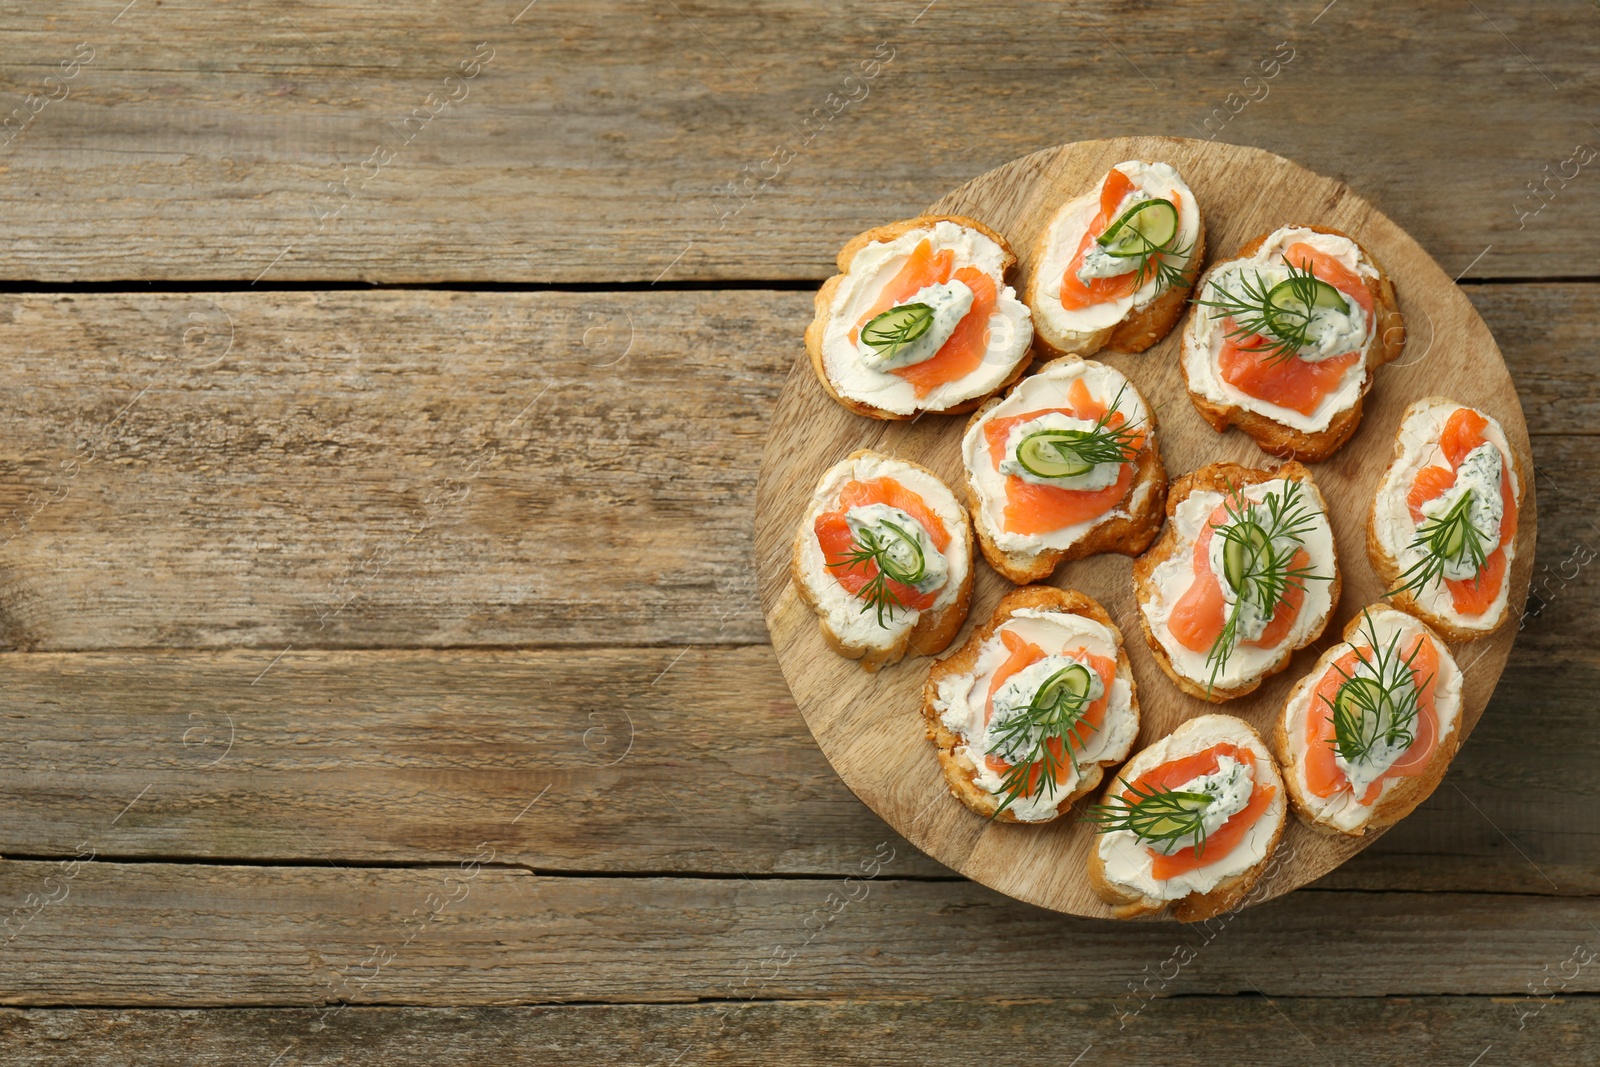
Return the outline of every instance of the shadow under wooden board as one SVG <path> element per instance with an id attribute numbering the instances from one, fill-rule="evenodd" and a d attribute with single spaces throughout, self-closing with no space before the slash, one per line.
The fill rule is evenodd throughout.
<path id="1" fill-rule="evenodd" d="M 1141 635 L 1127 556 L 1103 555 L 1062 565 L 1050 584 L 1082 590 L 1104 605 L 1124 632 L 1143 715 L 1135 752 L 1195 715 L 1217 710 L 1241 716 L 1267 737 L 1290 688 L 1358 612 L 1384 592 L 1365 551 L 1365 518 L 1407 403 L 1440 394 L 1495 415 L 1530 474 L 1511 576 L 1510 622 L 1490 638 L 1451 646 L 1465 673 L 1463 739 L 1485 708 L 1510 652 L 1530 579 L 1536 524 L 1528 438 L 1517 395 L 1493 337 L 1451 279 L 1405 232 L 1342 184 L 1259 149 L 1186 139 L 1135 137 L 1076 143 L 1030 155 L 973 179 L 928 209 L 982 220 L 1005 236 L 1021 260 L 1014 285 L 1024 291 L 1039 230 L 1061 203 L 1097 186 L 1110 166 L 1125 160 L 1168 161 L 1179 169 L 1201 204 L 1208 233 L 1208 261 L 1230 256 L 1246 241 L 1288 223 L 1322 224 L 1350 233 L 1373 253 L 1393 279 L 1410 337 L 1401 359 L 1378 371 L 1356 436 L 1312 472 L 1328 502 L 1345 588 L 1322 640 L 1296 654 L 1288 668 L 1248 696 L 1216 707 L 1181 693 L 1155 662 Z M 963 483 L 959 443 L 968 416 L 928 416 L 912 422 L 881 422 L 852 415 L 829 399 L 815 379 L 796 327 L 794 363 L 774 415 L 759 477 L 755 531 L 759 585 L 766 619 L 783 673 L 819 746 L 849 788 L 911 843 L 969 878 L 1024 901 L 1081 916 L 1110 918 L 1111 910 L 1090 891 L 1084 869 L 1094 834 L 1080 816 L 1091 795 L 1054 823 L 1030 826 L 991 822 L 969 811 L 948 792 L 925 730 L 919 703 L 930 660 L 912 657 L 872 675 L 830 651 L 789 577 L 789 562 L 797 524 L 823 471 L 858 448 L 872 448 L 928 466 L 955 488 Z M 1217 460 L 1270 468 L 1278 463 L 1237 429 L 1219 434 L 1203 422 L 1186 395 L 1178 362 L 1182 324 L 1146 353 L 1096 355 L 1131 378 L 1157 411 L 1162 456 L 1172 477 Z M 1325 874 L 1375 839 L 1317 835 L 1291 816 L 1274 864 L 1251 900 L 1268 900 Z M 1013 585 L 978 560 L 970 617 L 955 649 Z"/>

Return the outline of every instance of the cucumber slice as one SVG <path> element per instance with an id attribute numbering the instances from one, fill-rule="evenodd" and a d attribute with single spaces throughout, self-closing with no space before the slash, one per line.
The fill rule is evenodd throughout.
<path id="1" fill-rule="evenodd" d="M 1178 210 L 1172 202 L 1164 199 L 1150 199 L 1134 203 L 1097 238 L 1097 243 L 1108 255 L 1126 258 L 1135 257 L 1164 246 L 1176 235 L 1178 227 Z"/>
<path id="2" fill-rule="evenodd" d="M 1340 715 L 1355 715 L 1358 720 L 1370 710 L 1376 710 L 1379 714 L 1379 724 L 1394 719 L 1389 695 L 1377 679 L 1359 675 L 1346 681 L 1340 687 L 1335 698 L 1335 714 Z"/>
<path id="3" fill-rule="evenodd" d="M 905 585 L 914 585 L 924 579 L 927 570 L 926 558 L 919 538 L 896 523 L 885 520 L 878 527 L 885 532 L 882 539 L 884 549 L 879 556 L 880 569 L 888 578 Z"/>
<path id="4" fill-rule="evenodd" d="M 1466 517 L 1472 508 L 1473 490 L 1466 490 L 1459 501 L 1440 525 L 1443 529 L 1438 546 L 1438 553 L 1441 558 L 1452 562 L 1460 560 L 1466 552 L 1469 522 Z"/>
<path id="5" fill-rule="evenodd" d="M 1073 663 L 1052 675 L 1038 688 L 1033 700 L 1034 707 L 1041 709 L 1053 708 L 1065 704 L 1077 706 L 1084 702 L 1090 690 L 1092 683 L 1090 671 L 1085 665 Z"/>
<path id="6" fill-rule="evenodd" d="M 1174 791 L 1164 795 L 1163 799 L 1171 802 L 1172 807 L 1178 809 L 1141 820 L 1133 828 L 1137 836 L 1150 841 L 1166 841 L 1193 833 L 1198 824 L 1195 817 L 1206 810 L 1214 799 L 1211 795 L 1202 793 Z"/>
<path id="7" fill-rule="evenodd" d="M 1075 448 L 1087 435 L 1084 431 L 1074 430 L 1045 429 L 1029 434 L 1018 444 L 1017 460 L 1026 471 L 1039 477 L 1057 478 L 1082 476 L 1093 470 L 1096 465 L 1081 458 Z"/>
<path id="8" fill-rule="evenodd" d="M 1230 587 L 1237 593 L 1246 575 L 1255 569 L 1258 560 L 1269 548 L 1269 540 L 1264 529 L 1254 521 L 1246 521 L 1234 527 L 1234 533 L 1226 541 L 1223 552 L 1224 576 Z"/>
<path id="9" fill-rule="evenodd" d="M 930 329 L 934 321 L 934 309 L 926 303 L 913 303 L 894 307 L 874 317 L 860 331 L 861 339 L 885 357 L 892 357 L 921 337 Z"/>
<path id="10" fill-rule="evenodd" d="M 1331 284 L 1313 277 L 1301 276 L 1287 279 L 1270 289 L 1264 308 L 1266 324 L 1279 338 L 1299 337 L 1317 309 L 1332 309 L 1345 310 L 1347 306 L 1343 294 Z"/>

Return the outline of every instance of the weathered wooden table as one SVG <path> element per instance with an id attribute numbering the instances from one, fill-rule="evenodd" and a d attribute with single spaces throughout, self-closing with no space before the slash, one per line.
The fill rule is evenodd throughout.
<path id="1" fill-rule="evenodd" d="M 1600 1054 L 1600 765 L 1596 465 L 1600 199 L 1596 6 L 1569 2 L 1047 4 L 909 0 L 865 5 L 464 1 L 442 4 L 73 0 L 0 12 L 3 89 L 0 429 L 0 903 L 0 1063 L 13 1064 L 613 1063 L 1592 1064 Z M 1407 822 L 1322 883 L 1209 927 L 1076 921 L 1007 900 L 917 854 L 846 792 L 800 723 L 765 641 L 750 568 L 751 507 L 765 423 L 837 244 L 1011 158 L 1069 140 L 1148 131 L 1264 146 L 1347 182 L 1416 236 L 1467 290 L 1506 352 L 1535 438 L 1541 535 L 1533 604 L 1498 695 L 1438 793 Z"/>

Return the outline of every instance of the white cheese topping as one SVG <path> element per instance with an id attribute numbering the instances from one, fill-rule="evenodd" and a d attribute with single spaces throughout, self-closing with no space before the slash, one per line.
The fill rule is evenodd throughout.
<path id="1" fill-rule="evenodd" d="M 933 705 L 945 727 L 962 740 L 955 750 L 956 757 L 972 765 L 977 786 L 995 795 L 1003 794 L 1003 775 L 989 768 L 984 757 L 997 748 L 993 734 L 1004 707 L 1027 703 L 1037 691 L 1037 683 L 1030 691 L 1024 675 L 1033 670 L 1041 684 L 1051 671 L 1037 665 L 1024 670 L 996 692 L 994 719 L 984 724 L 985 705 L 995 672 L 1011 655 L 1000 634 L 1004 630 L 1040 647 L 1050 657 L 1044 662 L 1063 661 L 1061 654 L 1083 649 L 1091 654 L 1116 660 L 1118 652 L 1114 631 L 1099 622 L 1075 614 L 1028 608 L 1017 610 L 984 644 L 971 671 L 942 678 Z M 1126 757 L 1139 727 L 1132 711 L 1132 683 L 1120 667 L 1112 684 L 1102 728 L 1087 735 L 1087 743 L 1077 757 L 1081 768 Z M 1077 788 L 1081 777 L 1069 766 L 1069 772 L 1052 797 L 1042 789 L 1033 797 L 1020 797 L 1006 809 L 1023 822 L 1037 822 L 1056 818 L 1059 802 Z M 1096 685 L 1103 685 L 1097 673 L 1091 669 Z"/>
<path id="2" fill-rule="evenodd" d="M 963 458 L 978 501 L 973 517 L 1000 550 L 1013 554 L 1065 549 L 1085 538 L 1098 525 L 1142 511 L 1152 487 L 1149 481 L 1135 486 L 1123 501 L 1103 514 L 1063 528 L 1040 534 L 1015 534 L 1004 529 L 1007 460 L 1014 463 L 1016 448 L 1024 435 L 1015 429 L 1008 435 L 1006 455 L 1000 471 L 996 471 L 984 427 L 993 419 L 1011 417 L 1054 408 L 1070 408 L 1068 394 L 1073 382 L 1081 378 L 1092 396 L 1108 405 L 1121 392 L 1117 408 L 1125 417 L 1124 426 L 1150 430 L 1149 411 L 1142 397 L 1123 375 L 1109 366 L 1092 360 L 1064 359 L 1022 380 L 1005 399 L 991 408 L 970 426 L 963 439 Z M 1101 488 L 1117 481 L 1118 465 L 1108 464 L 1110 478 L 1097 467 L 1085 477 L 1087 484 L 1073 488 Z M 1048 425 L 1075 426 L 1088 424 L 1061 415 L 1067 421 Z"/>
<path id="3" fill-rule="evenodd" d="M 1068 476 L 1043 476 L 1032 473 L 1023 465 L 1017 454 L 1022 441 L 1034 433 L 1045 430 L 1089 433 L 1097 426 L 1094 421 L 1073 417 L 1060 412 L 1050 412 L 1041 417 L 1013 426 L 1008 435 L 1004 458 L 1000 465 L 1000 474 L 1014 476 L 1030 483 L 1083 491 L 1102 489 L 1117 482 L 1122 464 L 1118 461 L 1097 464 L 1083 474 Z"/>
<path id="4" fill-rule="evenodd" d="M 890 477 L 918 495 L 943 524 L 951 539 L 941 556 L 947 567 L 946 580 L 929 610 L 940 610 L 955 602 L 970 567 L 971 550 L 969 529 L 961 508 L 947 487 L 923 470 L 890 457 L 870 454 L 836 464 L 824 474 L 814 493 L 812 506 L 804 519 L 804 535 L 800 538 L 801 578 L 839 640 L 854 647 L 880 647 L 890 644 L 915 626 L 922 612 L 912 609 L 897 609 L 885 613 L 885 626 L 880 628 L 875 610 L 840 584 L 835 569 L 829 567 L 813 530 L 817 516 L 837 509 L 839 493 L 848 482 Z"/>
<path id="5" fill-rule="evenodd" d="M 1503 507 L 1502 480 L 1502 457 L 1497 447 L 1487 441 L 1464 456 L 1458 468 L 1454 485 L 1438 497 L 1419 506 L 1425 522 L 1442 520 L 1470 493 L 1467 511 L 1468 522 L 1480 536 L 1485 552 L 1491 552 L 1500 540 Z M 1469 552 L 1445 563 L 1443 578 L 1459 580 L 1474 578 L 1479 571 Z"/>
<path id="6" fill-rule="evenodd" d="M 912 296 L 907 304 L 924 304 L 932 310 L 932 321 L 925 331 L 913 341 L 898 349 L 874 347 L 865 335 L 858 335 L 857 347 L 862 363 L 871 370 L 882 371 L 910 366 L 926 361 L 936 355 L 972 307 L 974 296 L 972 289 L 961 280 L 953 279 L 948 282 L 925 287 Z"/>
<path id="7" fill-rule="evenodd" d="M 1254 787 L 1254 778 L 1247 766 L 1230 755 L 1218 756 L 1216 772 L 1198 776 L 1175 787 L 1175 791 L 1207 795 L 1213 798 L 1201 815 L 1201 837 L 1208 837 L 1214 833 L 1234 815 L 1246 807 Z M 1149 844 L 1168 856 L 1197 843 L 1193 836 Z"/>
<path id="8" fill-rule="evenodd" d="M 1225 879 L 1238 875 L 1262 862 L 1284 819 L 1286 808 L 1283 788 L 1277 788 L 1269 804 L 1236 847 L 1193 870 L 1162 881 L 1154 878 L 1151 846 L 1126 829 L 1099 834 L 1096 846 L 1108 880 L 1157 900 L 1176 900 L 1192 893 L 1208 893 Z M 1225 715 L 1207 714 L 1186 721 L 1171 734 L 1138 753 L 1117 775 L 1130 782 L 1168 762 L 1230 742 L 1253 753 L 1255 774 L 1240 773 L 1237 778 L 1224 774 L 1224 757 L 1219 758 L 1217 776 L 1201 776 L 1184 787 L 1206 784 L 1215 790 L 1224 810 L 1237 802 L 1240 811 L 1248 801 L 1257 779 L 1264 785 L 1275 784 L 1272 757 L 1241 721 Z M 1227 820 L 1207 814 L 1208 833 Z M 1220 776 L 1221 782 L 1205 781 Z M 1237 800 L 1243 789 L 1244 802 Z"/>
<path id="9" fill-rule="evenodd" d="M 889 505 L 879 503 L 849 508 L 845 516 L 847 526 L 858 543 L 866 543 L 862 538 L 869 538 L 885 546 L 885 554 L 892 569 L 891 576 L 922 593 L 930 592 L 944 585 L 949 573 L 949 563 L 935 546 L 929 534 L 922 524 L 907 512 Z M 913 575 L 921 576 L 911 581 Z"/>
<path id="10" fill-rule="evenodd" d="M 1402 655 L 1408 651 L 1418 635 L 1427 633 L 1422 623 L 1405 613 L 1381 604 L 1369 609 L 1370 627 L 1364 622 L 1354 645 L 1342 642 L 1329 648 L 1291 694 L 1285 706 L 1283 727 L 1293 762 L 1287 772 L 1297 776 L 1298 791 L 1315 817 L 1346 832 L 1357 829 L 1369 819 L 1372 811 L 1405 777 L 1387 779 L 1370 806 L 1361 802 L 1369 786 L 1409 750 L 1410 744 L 1392 746 L 1382 741 L 1369 758 L 1352 765 L 1336 754 L 1335 761 L 1352 786 L 1324 798 L 1311 793 L 1305 777 L 1306 717 L 1315 705 L 1322 705 L 1315 691 L 1335 663 L 1355 648 L 1375 645 L 1382 652 L 1398 637 L 1396 647 Z M 1459 724 L 1463 675 L 1444 643 L 1429 637 L 1438 653 L 1439 665 L 1433 675 L 1432 692 L 1438 728 L 1436 745 L 1448 744 Z M 1371 677 L 1376 672 L 1360 662 L 1353 673 L 1359 677 Z"/>
<path id="11" fill-rule="evenodd" d="M 1212 684 L 1219 689 L 1232 689 L 1253 679 L 1276 662 L 1284 649 L 1298 647 L 1310 634 L 1320 629 L 1331 609 L 1331 580 L 1304 580 L 1305 598 L 1285 639 L 1271 649 L 1238 643 L 1212 683 L 1206 651 L 1192 651 L 1181 644 L 1167 626 L 1173 609 L 1195 579 L 1193 563 L 1195 544 L 1204 525 L 1225 499 L 1221 492 L 1205 490 L 1193 492 L 1179 504 L 1173 517 L 1178 543 L 1172 555 L 1156 567 L 1150 578 L 1157 589 L 1154 596 L 1139 605 L 1151 630 L 1180 674 L 1201 685 Z M 1336 572 L 1334 541 L 1322 498 L 1310 483 L 1303 483 L 1298 495 L 1310 511 L 1309 528 L 1304 534 L 1302 546 L 1310 558 L 1310 573 L 1331 578 Z M 1277 478 L 1244 488 L 1244 500 L 1257 505 L 1270 494 L 1284 493 L 1289 482 Z M 1232 592 L 1222 570 L 1217 546 L 1221 539 L 1213 533 L 1210 564 L 1227 599 Z M 1254 627 L 1257 638 L 1270 619 L 1249 617 L 1241 608 L 1241 623 Z"/>
<path id="12" fill-rule="evenodd" d="M 1118 324 L 1133 310 L 1149 304 L 1161 293 L 1160 278 L 1153 277 L 1130 295 L 1081 309 L 1068 310 L 1059 301 L 1063 278 L 1084 236 L 1100 209 L 1101 184 L 1097 184 L 1093 190 L 1065 204 L 1049 224 L 1047 241 L 1038 269 L 1039 285 L 1036 311 L 1056 333 L 1092 333 Z M 1175 193 L 1180 214 L 1176 248 L 1192 249 L 1200 231 L 1200 216 L 1195 196 L 1170 164 L 1127 161 L 1113 167 L 1128 176 L 1137 190 L 1124 199 L 1122 210 L 1137 199 L 1154 198 L 1173 200 Z M 1095 256 L 1093 248 L 1086 253 L 1085 270 L 1079 278 L 1111 276 L 1111 266 L 1103 262 L 1117 257 Z"/>
<path id="13" fill-rule="evenodd" d="M 1403 574 L 1423 558 L 1423 550 L 1411 547 L 1418 531 L 1406 500 L 1419 472 L 1426 466 L 1450 467 L 1438 443 L 1446 421 L 1463 405 L 1436 396 L 1413 403 L 1404 414 L 1398 435 L 1398 454 L 1378 487 L 1371 522 L 1378 543 Z M 1495 626 L 1506 611 L 1510 582 L 1503 579 L 1496 599 L 1482 615 L 1466 615 L 1456 612 L 1451 594 L 1443 581 L 1435 581 L 1412 593 L 1421 610 L 1466 630 L 1489 630 Z M 1457 471 L 1458 487 L 1466 477 L 1469 487 L 1476 487 L 1473 522 L 1492 523 L 1494 534 L 1487 549 L 1492 552 L 1505 522 L 1499 470 L 1491 475 L 1487 455 L 1475 461 L 1472 471 Z M 1520 500 L 1522 491 L 1503 429 L 1496 420 L 1479 411 L 1489 421 L 1483 436 L 1499 455 L 1498 467 L 1509 476 L 1513 500 Z M 1516 553 L 1516 538 L 1504 545 L 1508 574 Z"/>
<path id="14" fill-rule="evenodd" d="M 1215 404 L 1242 408 L 1268 417 L 1295 430 L 1311 433 L 1327 430 L 1336 416 L 1358 401 L 1369 373 L 1367 357 L 1378 328 L 1348 296 L 1345 314 L 1330 308 L 1320 312 L 1312 328 L 1318 339 L 1307 359 L 1314 362 L 1358 350 L 1363 357 L 1345 371 L 1339 382 L 1309 415 L 1254 397 L 1222 379 L 1218 359 L 1227 334 L 1223 310 L 1197 306 L 1185 326 L 1182 357 L 1189 388 Z M 1286 248 L 1301 242 L 1333 259 L 1363 279 L 1377 278 L 1378 270 L 1361 255 L 1359 246 L 1347 237 L 1321 233 L 1302 227 L 1284 227 L 1271 234 L 1253 256 L 1215 265 L 1198 299 L 1214 301 L 1218 282 L 1238 296 L 1240 279 L 1258 275 L 1273 285 L 1287 276 L 1283 255 Z"/>
<path id="15" fill-rule="evenodd" d="M 841 395 L 901 415 L 923 410 L 938 411 L 996 390 L 1027 356 L 1033 333 L 1030 312 L 1003 279 L 1004 250 L 996 242 L 979 232 L 948 221 L 939 221 L 928 228 L 913 230 L 889 242 L 872 242 L 856 253 L 835 292 L 829 311 L 830 318 L 822 340 L 823 362 L 831 383 Z M 964 377 L 941 385 L 919 399 L 911 383 L 885 370 L 875 369 L 863 360 L 863 346 L 849 334 L 877 302 L 885 285 L 896 275 L 919 243 L 929 239 L 935 251 L 952 249 L 956 268 L 974 266 L 995 281 L 998 296 L 988 323 L 989 336 L 988 351 L 980 366 Z"/>

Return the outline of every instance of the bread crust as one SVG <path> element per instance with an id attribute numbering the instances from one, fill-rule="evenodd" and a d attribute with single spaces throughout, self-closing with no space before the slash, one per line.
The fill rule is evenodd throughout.
<path id="1" fill-rule="evenodd" d="M 1248 869 L 1221 881 L 1206 894 L 1194 893 L 1172 900 L 1149 897 L 1129 887 L 1112 882 L 1107 875 L 1097 842 L 1091 845 L 1087 870 L 1090 887 L 1100 899 L 1111 905 L 1114 916 L 1120 919 L 1131 919 L 1170 910 L 1174 918 L 1182 922 L 1200 921 L 1228 911 L 1242 903 L 1269 867 L 1288 820 L 1286 814 L 1280 819 L 1260 861 Z M 1232 716 L 1210 715 L 1199 718 L 1227 718 L 1259 745 L 1257 772 L 1265 771 L 1282 797 L 1285 787 L 1283 778 L 1266 743 L 1248 722 Z M 1120 782 L 1113 780 L 1102 795 L 1101 803 L 1109 803 L 1114 793 L 1120 790 Z"/>
<path id="2" fill-rule="evenodd" d="M 978 232 L 995 242 L 1003 251 L 1002 278 L 1012 275 L 1017 259 L 1008 242 L 996 230 L 968 216 L 928 214 L 887 224 L 859 234 L 846 243 L 836 258 L 838 273 L 824 282 L 814 298 L 814 316 L 804 333 L 804 342 L 818 381 L 833 400 L 857 415 L 884 421 L 912 420 L 923 414 L 962 414 L 973 410 L 1011 385 L 1024 374 L 1034 359 L 1031 349 L 1022 355 L 1012 373 L 991 391 L 943 408 L 921 408 L 906 414 L 891 412 L 871 404 L 844 396 L 837 390 L 827 371 L 823 343 L 831 317 L 831 308 L 837 289 L 843 282 L 856 255 L 870 244 L 890 242 L 909 232 L 929 228 L 941 221 L 947 221 Z"/>
<path id="3" fill-rule="evenodd" d="M 980 517 L 984 503 L 971 467 L 965 468 L 964 483 L 974 528 L 983 556 L 995 570 L 1018 585 L 1047 579 L 1061 563 L 1105 553 L 1137 556 L 1148 548 L 1162 525 L 1168 475 L 1160 456 L 1157 417 L 1154 408 L 1139 394 L 1147 413 L 1148 445 L 1139 454 L 1126 500 L 1135 497 L 1142 485 L 1151 487 L 1138 511 L 1094 527 L 1083 539 L 1063 549 L 1042 549 L 1036 552 L 1009 552 L 1000 548 Z M 1004 398 L 992 398 L 973 414 L 963 431 L 962 439 L 1008 396 Z M 1035 376 L 1070 362 L 1090 362 L 1075 356 L 1063 356 L 1036 369 Z M 1129 388 L 1137 389 L 1130 380 Z"/>
<path id="4" fill-rule="evenodd" d="M 878 644 L 851 645 L 830 626 L 825 609 L 817 602 L 804 578 L 803 556 L 807 538 L 814 535 L 805 517 L 797 531 L 791 555 L 790 576 L 796 591 L 817 617 L 822 636 L 835 653 L 847 659 L 854 659 L 869 673 L 900 661 L 908 650 L 918 656 L 932 656 L 944 650 L 962 627 L 970 606 L 973 576 L 973 559 L 970 517 L 952 491 L 951 496 L 962 515 L 966 530 L 966 567 L 957 598 L 943 609 L 923 611 L 914 626 L 897 637 Z M 928 468 L 898 457 L 890 457 L 929 476 L 943 485 L 943 481 Z M 843 462 L 852 462 L 864 456 L 884 456 L 869 449 L 860 449 L 850 454 Z"/>
<path id="5" fill-rule="evenodd" d="M 935 706 L 939 684 L 943 679 L 973 671 L 983 646 L 1016 611 L 1027 608 L 1075 614 L 1102 624 L 1111 632 L 1117 651 L 1117 676 L 1127 681 L 1130 688 L 1130 710 L 1135 721 L 1135 738 L 1139 719 L 1137 689 L 1120 629 L 1097 601 L 1081 592 L 1046 586 L 1031 586 L 1015 589 L 1002 598 L 989 621 L 975 630 L 959 650 L 932 665 L 922 694 L 926 737 L 934 744 L 943 775 L 952 795 L 977 814 L 998 821 L 1040 826 L 1052 820 L 1021 821 L 1008 809 L 996 815 L 1000 799 L 976 784 L 977 765 L 955 754 L 955 748 L 963 743 L 959 736 L 945 727 Z M 1063 795 L 1057 807 L 1057 817 L 1067 812 L 1075 801 L 1097 789 L 1107 769 L 1120 763 L 1127 757 L 1127 751 L 1092 764 L 1080 764 L 1081 778 L 1070 794 Z"/>
<path id="6" fill-rule="evenodd" d="M 1329 583 L 1330 606 L 1326 616 L 1294 646 L 1282 646 L 1279 657 L 1254 677 L 1232 688 L 1208 688 L 1180 674 L 1166 650 L 1153 632 L 1145 608 L 1160 593 L 1152 577 L 1157 567 L 1177 553 L 1193 547 L 1180 544 L 1175 517 L 1177 507 L 1195 491 L 1227 492 L 1228 485 L 1241 488 L 1280 478 L 1302 482 L 1314 493 L 1319 506 L 1326 515 L 1327 505 L 1306 466 L 1291 460 L 1272 470 L 1251 468 L 1232 463 L 1214 463 L 1177 478 L 1169 490 L 1166 508 L 1167 522 L 1156 545 L 1133 562 L 1132 571 L 1142 633 L 1157 663 L 1182 691 L 1201 700 L 1219 704 L 1248 694 L 1256 690 L 1266 678 L 1285 670 L 1294 652 L 1319 639 L 1338 604 L 1342 589 L 1342 573 L 1335 544 L 1333 576 Z"/>
<path id="7" fill-rule="evenodd" d="M 1488 628 L 1472 628 L 1459 625 L 1448 618 L 1423 608 L 1409 589 L 1386 597 L 1387 603 L 1413 616 L 1452 642 L 1466 642 L 1489 636 L 1503 627 L 1512 616 L 1509 595 L 1499 618 Z M 1403 582 L 1403 571 L 1398 560 L 1387 552 L 1377 534 L 1379 500 L 1375 498 L 1366 523 L 1366 545 L 1369 562 L 1387 590 L 1394 589 Z M 1400 463 L 1405 452 L 1399 432 L 1415 409 L 1440 400 L 1458 407 L 1471 407 L 1443 397 L 1427 397 L 1413 402 L 1406 410 L 1396 431 L 1391 463 L 1379 480 L 1380 490 L 1396 464 Z M 1516 481 L 1516 504 L 1520 518 L 1525 503 L 1528 483 L 1524 464 L 1515 449 L 1509 449 L 1509 455 Z M 1510 581 L 1510 566 L 1503 581 Z M 1487 417 L 1487 413 L 1472 408 Z"/>
<path id="8" fill-rule="evenodd" d="M 1162 290 L 1148 304 L 1132 306 L 1122 320 L 1102 330 L 1056 332 L 1038 311 L 1033 311 L 1035 347 L 1052 359 L 1070 355 L 1089 356 L 1104 349 L 1131 354 L 1144 352 L 1167 335 L 1182 315 L 1206 251 L 1206 229 L 1204 215 L 1200 213 L 1196 239 L 1181 269 L 1189 284 Z M 1037 265 L 1044 262 L 1051 234 L 1059 217 L 1083 199 L 1079 196 L 1067 201 L 1052 216 L 1035 244 L 1031 262 Z M 1024 300 L 1031 310 L 1056 297 L 1046 290 L 1048 283 L 1036 270 L 1029 280 Z M 1092 191 L 1081 195 L 1096 195 Z"/>
<path id="9" fill-rule="evenodd" d="M 1184 355 L 1179 360 L 1191 401 L 1204 419 L 1220 434 L 1232 424 L 1253 438 L 1262 451 L 1279 458 L 1317 463 L 1328 458 L 1352 436 L 1360 424 L 1364 398 L 1372 388 L 1378 368 L 1400 357 L 1407 337 L 1392 283 L 1381 264 L 1366 247 L 1350 235 L 1333 228 L 1289 223 L 1285 228 L 1300 228 L 1349 239 L 1357 246 L 1363 259 L 1378 270 L 1378 278 L 1365 280 L 1374 304 L 1375 327 L 1379 332 L 1364 356 L 1367 373 L 1359 394 L 1351 406 L 1336 414 L 1327 429 L 1313 434 L 1297 430 L 1263 414 L 1236 405 L 1215 403 L 1194 388 L 1189 376 L 1187 355 L 1191 344 L 1187 331 L 1183 339 Z M 1210 278 L 1221 266 L 1253 256 L 1276 230 L 1264 233 L 1242 246 L 1231 259 L 1214 262 L 1199 282 L 1202 295 Z"/>
<path id="10" fill-rule="evenodd" d="M 1364 616 L 1358 615 L 1347 624 L 1340 645 L 1336 645 L 1321 656 L 1312 670 L 1294 686 L 1280 710 L 1273 733 L 1273 752 L 1279 763 L 1296 816 L 1312 830 L 1325 835 L 1361 837 L 1369 830 L 1387 828 L 1411 813 L 1438 786 L 1458 750 L 1463 709 L 1459 707 L 1447 735 L 1439 738 L 1422 774 L 1402 778 L 1369 809 L 1366 820 L 1360 826 L 1346 830 L 1318 817 L 1312 809 L 1299 769 L 1302 761 L 1291 741 L 1289 730 L 1289 709 L 1307 688 L 1317 685 L 1347 645 L 1353 645 L 1360 635 Z M 1440 635 L 1425 623 L 1412 617 L 1443 655 L 1455 661 Z"/>

